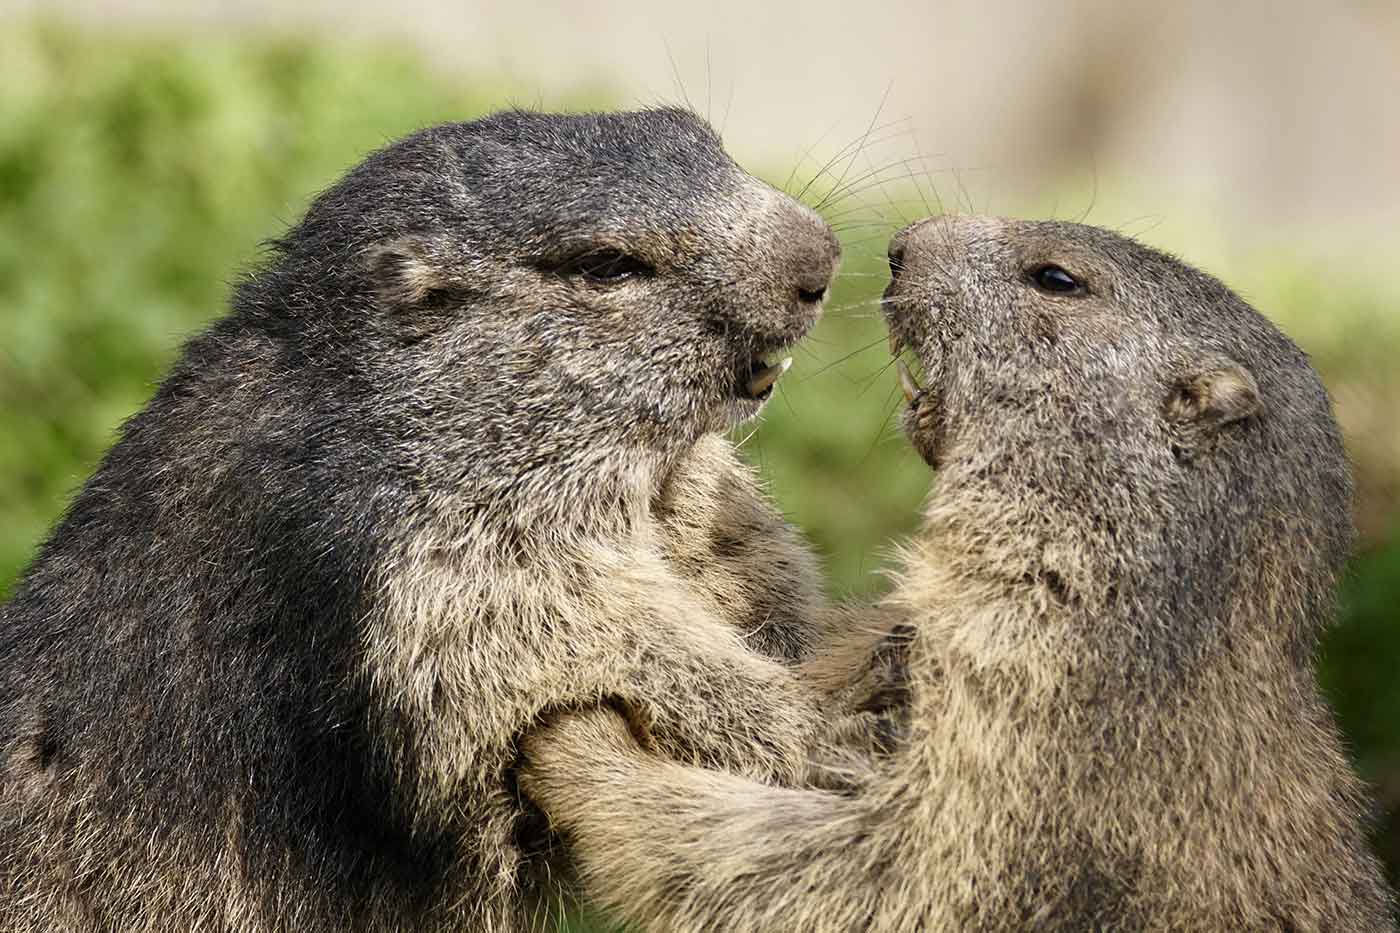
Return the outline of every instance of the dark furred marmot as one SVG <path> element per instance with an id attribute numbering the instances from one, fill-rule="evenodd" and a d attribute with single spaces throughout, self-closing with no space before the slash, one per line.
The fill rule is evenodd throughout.
<path id="1" fill-rule="evenodd" d="M 905 430 L 939 475 L 920 535 L 906 550 L 891 603 L 911 620 L 909 737 L 854 796 L 772 787 L 643 752 L 607 711 L 567 716 L 527 739 L 522 784 L 566 835 L 590 896 L 646 929 L 728 931 L 1092 930 L 1392 930 L 1391 899 L 1364 838 L 1365 799 L 1313 677 L 1315 640 L 1334 612 L 1334 584 L 1352 541 L 1348 466 L 1326 393 L 1301 350 L 1217 280 L 1113 233 L 1070 224 L 967 217 L 926 220 L 895 238 L 886 313 L 894 340 L 922 361 L 924 388 L 909 377 Z"/>
<path id="2" fill-rule="evenodd" d="M 816 214 L 737 168 L 708 126 L 684 111 L 562 116 L 517 112 L 425 130 L 375 153 L 319 198 L 233 298 L 233 312 L 191 343 L 148 407 L 132 419 L 0 613 L 0 930 L 506 930 L 531 922 L 514 830 L 521 809 L 509 778 L 518 738 L 544 709 L 623 701 L 669 755 L 770 780 L 795 780 L 805 769 L 818 708 L 789 665 L 813 643 L 818 588 L 813 564 L 717 432 L 757 412 L 782 368 L 771 356 L 811 327 L 838 261 L 838 242 Z"/>

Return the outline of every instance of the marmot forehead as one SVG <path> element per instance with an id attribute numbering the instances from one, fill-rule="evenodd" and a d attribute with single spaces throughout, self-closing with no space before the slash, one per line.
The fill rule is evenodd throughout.
<path id="1" fill-rule="evenodd" d="M 548 193 L 560 204 L 585 191 L 599 198 L 635 198 L 638 191 L 650 192 L 654 203 L 680 202 L 707 188 L 724 187 L 745 174 L 726 153 L 716 133 L 698 116 L 682 110 L 664 109 L 616 113 L 552 114 L 510 110 L 469 123 L 444 125 L 437 130 L 449 144 L 467 182 L 486 186 L 497 194 L 512 194 L 523 198 Z"/>
<path id="2" fill-rule="evenodd" d="M 1141 285 L 1139 292 L 1162 296 L 1165 303 L 1187 283 L 1209 284 L 1222 296 L 1226 290 L 1211 277 L 1166 254 L 1113 231 L 1065 221 L 1030 220 L 974 215 L 943 215 L 919 221 L 897 233 L 890 246 L 892 260 L 925 273 L 924 280 L 936 283 L 941 276 L 967 290 L 976 284 L 990 285 L 999 279 L 1016 279 L 1040 264 L 1060 264 L 1085 278 L 1094 274 L 1105 287 L 1111 278 L 1122 278 Z M 953 271 L 963 269 L 977 274 L 977 279 L 953 275 Z"/>
<path id="3" fill-rule="evenodd" d="M 1152 334 L 1164 342 L 1238 355 L 1293 358 L 1297 352 L 1287 337 L 1216 278 L 1166 253 L 1110 230 L 1069 222 L 974 216 L 939 216 L 920 221 L 899 232 L 890 245 L 891 263 L 909 274 L 892 285 L 890 295 L 918 307 L 934 306 L 950 312 L 944 326 L 970 325 L 1014 327 L 1025 323 L 1036 337 L 1050 337 L 1056 323 L 1069 323 L 1091 316 L 1114 333 Z M 999 316 L 996 312 L 1010 308 L 1016 312 Z"/>
<path id="4" fill-rule="evenodd" d="M 531 213 L 543 211 L 624 217 L 630 221 L 643 214 L 682 215 L 709 196 L 732 189 L 749 177 L 727 154 L 715 132 L 697 116 L 677 109 L 616 113 L 548 114 L 514 111 L 447 128 L 466 184 L 500 202 Z"/>
<path id="5" fill-rule="evenodd" d="M 372 154 L 314 202 L 301 222 L 279 244 L 285 252 L 296 253 L 300 244 L 319 262 L 329 250 L 359 251 L 376 242 L 411 233 L 450 231 L 471 255 L 514 253 L 543 241 L 557 241 L 568 232 L 622 230 L 641 236 L 689 229 L 718 214 L 741 192 L 762 187 L 727 155 L 717 135 L 701 118 L 683 109 L 658 109 L 618 113 L 551 114 L 518 110 L 504 111 L 473 121 L 427 127 Z"/>
<path id="6" fill-rule="evenodd" d="M 732 165 L 716 132 L 698 115 L 680 108 L 658 108 L 635 111 L 579 113 L 548 113 L 520 110 L 502 111 L 475 121 L 445 125 L 455 132 L 501 143 L 537 155 L 549 154 L 621 165 L 631 160 L 669 162 L 681 166 Z"/>

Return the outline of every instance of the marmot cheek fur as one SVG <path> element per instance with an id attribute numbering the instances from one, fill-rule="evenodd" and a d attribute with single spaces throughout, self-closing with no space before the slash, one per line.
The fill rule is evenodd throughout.
<path id="1" fill-rule="evenodd" d="M 755 414 L 769 394 L 778 353 L 812 326 L 840 255 L 836 239 L 817 215 L 737 168 L 708 126 L 682 110 L 558 116 L 516 112 L 425 130 L 373 154 L 321 197 L 234 295 L 232 312 L 195 340 L 77 498 L 0 614 L 0 930 L 511 930 L 531 924 L 513 829 L 521 808 L 508 780 L 518 738 L 543 711 L 618 699 L 635 711 L 668 755 L 769 780 L 796 780 L 819 720 L 815 701 L 786 663 L 806 652 L 817 598 L 813 565 L 723 442 L 708 436 Z M 680 567 L 703 509 L 675 507 L 693 483 L 726 486 L 709 505 L 743 519 L 716 522 L 717 563 Z M 790 594 L 777 612 L 735 561 L 745 547 L 783 554 L 770 572 Z"/>
<path id="2" fill-rule="evenodd" d="M 1367 803 L 1313 675 L 1317 636 L 1334 616 L 1335 585 L 1352 543 L 1349 468 L 1326 393 L 1303 352 L 1219 281 L 1114 233 L 1071 224 L 967 217 L 929 219 L 895 238 L 885 308 L 895 347 L 907 347 L 922 365 L 922 385 L 909 373 L 905 432 L 940 474 L 887 606 L 914 626 L 908 649 L 909 737 L 851 796 L 770 786 L 643 752 L 609 712 L 570 715 L 526 740 L 522 785 L 566 836 L 590 896 L 645 929 L 688 931 L 1224 930 L 1393 931 L 1393 900 L 1365 838 Z"/>

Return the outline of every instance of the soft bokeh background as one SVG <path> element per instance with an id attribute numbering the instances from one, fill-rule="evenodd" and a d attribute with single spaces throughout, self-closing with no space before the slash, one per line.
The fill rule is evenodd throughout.
<path id="1" fill-rule="evenodd" d="M 720 3 L 697 7 L 551 3 L 499 5 L 207 2 L 0 2 L 0 595 L 7 589 L 126 418 L 146 401 L 183 340 L 221 312 L 230 283 L 321 189 L 369 150 L 424 123 L 471 117 L 508 104 L 570 109 L 685 101 L 723 127 L 729 148 L 753 171 L 804 196 L 842 228 L 848 255 L 834 304 L 745 448 L 770 477 L 776 497 L 826 555 L 836 594 L 876 589 L 886 543 L 912 527 L 929 478 L 892 429 L 896 393 L 873 300 L 884 284 L 883 243 L 898 224 L 942 207 L 1085 219 L 1128 232 L 1220 274 L 1310 351 L 1333 392 L 1358 472 L 1361 546 L 1344 587 L 1344 619 L 1325 644 L 1322 673 L 1360 768 L 1378 789 L 1377 845 L 1395 872 L 1400 863 L 1400 322 L 1400 7 L 1391 2 L 1203 4 L 949 2 L 944 4 Z"/>

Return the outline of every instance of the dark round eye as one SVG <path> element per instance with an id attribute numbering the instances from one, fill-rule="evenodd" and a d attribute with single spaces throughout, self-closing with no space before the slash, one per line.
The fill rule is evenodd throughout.
<path id="1" fill-rule="evenodd" d="M 1061 267 L 1053 264 L 1046 264 L 1033 269 L 1030 275 L 1032 283 L 1042 291 L 1054 293 L 1072 293 L 1083 289 L 1081 283 Z"/>
<path id="2" fill-rule="evenodd" d="M 597 249 L 581 254 L 561 264 L 559 271 L 566 275 L 578 275 L 593 281 L 609 283 L 614 283 L 640 276 L 654 275 L 654 267 L 642 260 L 616 249 Z"/>

